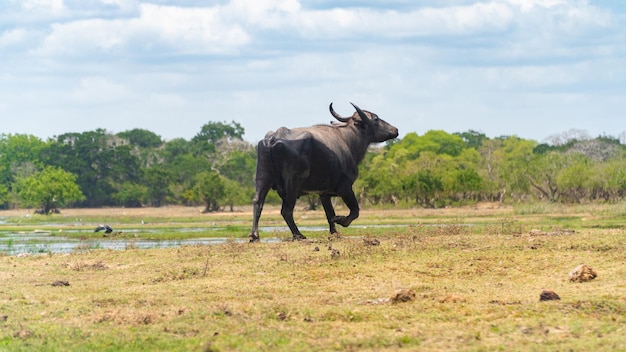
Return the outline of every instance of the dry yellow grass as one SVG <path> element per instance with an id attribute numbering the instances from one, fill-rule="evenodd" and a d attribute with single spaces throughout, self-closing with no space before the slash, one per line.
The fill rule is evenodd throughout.
<path id="1" fill-rule="evenodd" d="M 626 235 L 622 229 L 583 229 L 571 234 L 536 234 L 486 226 L 468 227 L 453 224 L 446 226 L 420 226 L 362 231 L 359 237 L 292 242 L 254 244 L 231 242 L 222 245 L 123 251 L 99 250 L 68 254 L 0 256 L 0 350 L 86 350 L 135 351 L 150 350 L 209 351 L 248 350 L 269 351 L 323 351 L 402 350 L 438 351 L 461 350 L 590 350 L 605 351 L 626 350 Z M 594 268 L 599 277 L 587 283 L 570 283 L 568 273 L 582 262 Z M 416 298 L 394 304 L 391 298 L 399 289 L 412 290 Z M 555 290 L 562 299 L 558 301 L 538 302 L 543 289 Z M 68 282 L 70 286 L 51 286 L 58 280 Z M 379 239 L 380 245 L 362 239 Z"/>

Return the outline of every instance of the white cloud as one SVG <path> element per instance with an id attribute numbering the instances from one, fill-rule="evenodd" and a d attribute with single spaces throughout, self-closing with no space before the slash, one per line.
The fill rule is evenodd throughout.
<path id="1" fill-rule="evenodd" d="M 492 3 L 477 3 L 469 6 L 429 9 L 425 9 L 418 12 L 413 20 L 424 23 L 423 34 L 432 35 L 455 34 L 468 35 L 494 29 L 498 31 L 507 26 L 513 21 L 513 14 L 510 8 L 504 4 L 491 2 Z"/>
<path id="2" fill-rule="evenodd" d="M 126 11 L 124 17 L 78 19 L 51 24 L 46 38 L 38 49 L 39 54 L 88 56 L 96 54 L 157 53 L 168 56 L 182 54 L 207 55 L 236 53 L 254 42 L 256 48 L 271 36 L 317 41 L 324 40 L 351 40 L 366 41 L 390 39 L 394 40 L 433 39 L 431 45 L 446 45 L 446 38 L 479 35 L 514 35 L 533 45 L 532 50 L 552 50 L 556 41 L 586 32 L 588 28 L 606 28 L 611 21 L 611 15 L 583 2 L 568 2 L 556 0 L 516 0 L 480 2 L 462 6 L 418 7 L 412 10 L 402 10 L 371 8 L 336 8 L 320 10 L 305 8 L 296 0 L 260 0 L 252 2 L 244 0 L 231 0 L 228 4 L 199 7 L 168 6 L 145 3 L 138 4 L 135 0 L 99 0 L 125 9 L 138 8 L 136 12 Z M 291 50 L 300 50 L 296 44 Z M 524 51 L 528 45 L 521 45 Z"/>
<path id="3" fill-rule="evenodd" d="M 133 94 L 128 90 L 124 84 L 114 82 L 106 78 L 100 77 L 88 77 L 81 79 L 79 86 L 71 95 L 72 100 L 74 103 L 87 104 L 105 104 L 116 103 L 120 101 L 125 101 L 133 99 Z"/>
<path id="4" fill-rule="evenodd" d="M 0 3 L 0 29 L 9 27 L 10 28 L 17 24 L 28 26 L 36 25 L 40 23 L 45 23 L 48 21 L 56 21 L 66 17 L 68 13 L 62 0 L 2 0 Z"/>
<path id="5" fill-rule="evenodd" d="M 92 20 L 83 20 L 71 22 L 63 24 L 56 24 L 52 25 L 50 34 L 46 36 L 41 47 L 37 50 L 40 55 L 75 55 L 88 56 L 91 54 L 98 54 L 94 50 L 103 50 L 110 49 L 121 43 L 123 39 L 122 36 L 125 31 L 126 24 L 122 21 L 107 21 L 99 19 Z"/>
<path id="6" fill-rule="evenodd" d="M 253 1 L 245 0 L 231 0 L 225 8 L 226 12 L 230 12 L 235 16 L 241 18 L 245 21 L 250 23 L 273 27 L 281 17 L 291 16 L 300 12 L 302 8 L 298 0 L 257 0 Z"/>
<path id="7" fill-rule="evenodd" d="M 63 12 L 65 8 L 63 0 L 21 0 L 17 3 L 20 3 L 22 8 L 27 11 L 35 11 L 48 12 L 52 14 L 59 14 Z"/>
<path id="8" fill-rule="evenodd" d="M 186 101 L 180 94 L 168 93 L 150 93 L 148 97 L 148 101 L 151 105 L 155 106 L 171 108 L 178 109 L 184 109 Z"/>
<path id="9" fill-rule="evenodd" d="M 369 35 L 376 38 L 412 37 L 422 35 L 460 34 L 465 35 L 493 28 L 501 28 L 511 23 L 513 16 L 510 6 L 503 3 L 480 3 L 464 6 L 429 8 L 420 8 L 410 11 L 403 11 L 367 8 L 336 8 L 321 10 L 315 10 L 303 9 L 297 5 L 279 7 L 265 6 L 253 6 L 249 9 L 242 6 L 242 1 L 236 0 L 231 3 L 231 10 L 238 14 L 243 22 L 266 29 L 271 29 L 288 32 L 293 31 L 308 38 L 345 38 L 364 35 Z"/>
<path id="10" fill-rule="evenodd" d="M 8 132 L 25 131 L 44 135 L 100 127 L 116 131 L 134 127 L 148 128 L 168 138 L 192 137 L 207 120 L 234 120 L 243 124 L 251 141 L 260 138 L 268 130 L 283 125 L 294 126 L 328 122 L 328 102 L 334 101 L 339 112 L 350 114 L 350 100 L 400 126 L 402 133 L 432 129 L 456 131 L 479 128 L 490 135 L 509 134 L 540 138 L 563 129 L 585 126 L 551 122 L 550 116 L 582 121 L 601 106 L 602 116 L 593 115 L 596 122 L 620 119 L 626 107 L 623 96 L 626 77 L 624 17 L 587 1 L 529 0 L 458 0 L 415 2 L 364 2 L 341 6 L 329 1 L 263 0 L 149 0 L 79 0 L 28 2 L 29 10 L 20 1 L 10 0 L 10 11 L 0 11 L 0 49 L 4 65 L 0 66 L 0 107 L 3 116 L 17 116 L 2 127 Z"/>
<path id="11" fill-rule="evenodd" d="M 588 1 L 582 0 L 563 1 L 561 0 L 507 0 L 521 9 L 522 13 L 517 22 L 528 25 L 527 28 L 531 33 L 539 34 L 543 31 L 551 31 L 558 30 L 560 34 L 576 34 L 585 32 L 592 28 L 605 28 L 611 26 L 613 22 L 612 15 L 608 12 L 592 5 Z"/>
<path id="12" fill-rule="evenodd" d="M 22 28 L 17 28 L 19 29 L 14 29 L 6 31 L 7 32 L 0 33 L 0 48 L 12 46 L 22 43 L 27 36 L 27 31 Z"/>
<path id="13" fill-rule="evenodd" d="M 537 7 L 541 7 L 548 8 L 559 5 L 566 4 L 566 0 L 507 0 L 511 3 L 519 7 L 523 12 L 527 12 Z"/>
<path id="14" fill-rule="evenodd" d="M 181 50 L 188 53 L 218 53 L 227 52 L 249 41 L 249 36 L 243 28 L 235 23 L 224 23 L 220 18 L 220 11 L 218 7 L 200 8 L 190 8 L 170 7 L 145 4 L 141 6 L 141 17 L 133 22 L 133 27 L 138 31 L 145 31 L 155 34 L 167 45 Z"/>
<path id="15" fill-rule="evenodd" d="M 226 24 L 220 20 L 218 8 L 185 8 L 143 4 L 140 8 L 139 17 L 128 19 L 89 19 L 51 25 L 51 32 L 45 39 L 38 53 L 44 55 L 70 55 L 87 56 L 118 51 L 122 54 L 132 51 L 172 51 L 179 54 L 195 54 L 228 53 L 249 41 L 249 36 L 238 24 Z"/>
<path id="16" fill-rule="evenodd" d="M 133 9 L 137 7 L 138 6 L 137 1 L 139 0 L 100 0 L 103 4 L 108 5 L 112 5 L 116 6 L 121 9 Z"/>

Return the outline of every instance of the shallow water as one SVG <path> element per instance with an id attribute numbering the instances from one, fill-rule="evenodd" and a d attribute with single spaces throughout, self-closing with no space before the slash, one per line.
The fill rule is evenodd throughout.
<path id="1" fill-rule="evenodd" d="M 0 252 L 9 255 L 18 255 L 24 253 L 34 254 L 39 253 L 67 253 L 77 251 L 83 251 L 95 249 L 104 249 L 121 250 L 133 248 L 137 249 L 168 248 L 189 245 L 204 245 L 223 244 L 230 240 L 240 243 L 248 242 L 248 238 L 236 238 L 218 237 L 182 239 L 168 239 L 158 240 L 154 239 L 126 238 L 115 239 L 105 238 L 92 238 L 83 240 L 64 236 L 54 235 L 48 231 L 35 231 L 26 233 L 17 233 L 9 232 L 0 234 Z M 260 231 L 265 233 L 278 232 L 289 232 L 288 227 L 259 227 Z M 155 233 L 159 230 L 147 230 L 125 229 L 124 234 L 146 232 Z M 206 231 L 208 228 L 181 228 L 178 232 L 195 232 Z M 261 236 L 261 241 L 266 243 L 279 242 L 279 238 Z M 300 227 L 306 231 L 324 231 L 327 227 Z M 67 232 L 86 232 L 79 230 L 63 230 Z M 220 230 L 220 227 L 213 230 Z"/>
<path id="2" fill-rule="evenodd" d="M 0 252 L 9 255 L 17 255 L 25 253 L 33 254 L 42 253 L 66 253 L 84 251 L 96 249 L 110 249 L 114 250 L 135 249 L 168 248 L 189 245 L 202 245 L 223 244 L 230 240 L 240 243 L 248 242 L 248 239 L 214 238 L 196 238 L 192 239 L 160 240 L 133 238 L 135 239 L 91 239 L 83 240 L 59 236 L 52 236 L 49 234 L 38 233 L 36 234 L 16 234 L 15 236 L 9 235 L 5 237 L 0 237 Z M 262 238 L 260 242 L 280 242 L 279 238 Z"/>
<path id="3" fill-rule="evenodd" d="M 179 239 L 164 239 L 120 238 L 116 239 L 106 238 L 91 238 L 82 240 L 76 238 L 61 236 L 56 231 L 53 236 L 52 231 L 34 231 L 29 233 L 0 232 L 0 254 L 12 255 L 46 253 L 68 253 L 76 251 L 85 251 L 95 249 L 104 249 L 121 250 L 133 248 L 137 249 L 168 248 L 189 245 L 206 245 L 221 244 L 231 241 L 242 243 L 248 242 L 248 238 L 206 237 Z M 281 241 L 275 233 L 283 232 L 288 234 L 290 229 L 286 226 L 266 226 L 259 227 L 259 231 L 266 234 L 261 236 L 261 242 L 269 243 Z M 175 231 L 188 233 L 193 232 L 200 232 L 210 230 L 221 230 L 225 228 L 207 228 L 191 227 L 176 229 Z M 302 231 L 307 232 L 328 231 L 328 226 L 298 226 Z M 160 231 L 155 229 L 124 229 L 124 234 L 155 233 Z M 407 226 L 405 225 L 376 225 L 370 226 L 366 225 L 358 226 L 351 226 L 354 228 Z M 82 230 L 63 229 L 64 232 L 79 233 L 92 231 Z"/>

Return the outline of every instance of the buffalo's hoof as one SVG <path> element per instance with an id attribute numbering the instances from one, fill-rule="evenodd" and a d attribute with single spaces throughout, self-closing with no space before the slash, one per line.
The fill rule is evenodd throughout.
<path id="1" fill-rule="evenodd" d="M 347 227 L 351 224 L 352 220 L 345 216 L 335 216 L 331 221 L 334 223 L 341 225 L 343 227 Z"/>
<path id="2" fill-rule="evenodd" d="M 253 234 L 249 235 L 249 243 L 259 242 L 260 241 L 260 237 L 258 235 L 254 235 Z"/>
<path id="3" fill-rule="evenodd" d="M 307 238 L 304 235 L 300 234 L 294 234 L 293 236 L 293 240 L 296 241 L 304 240 Z"/>

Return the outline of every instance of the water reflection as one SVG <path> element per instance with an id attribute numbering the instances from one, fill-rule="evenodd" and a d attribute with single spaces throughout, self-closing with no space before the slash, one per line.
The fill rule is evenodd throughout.
<path id="1" fill-rule="evenodd" d="M 18 255 L 24 253 L 66 253 L 96 249 L 104 249 L 121 250 L 133 248 L 137 249 L 168 248 L 189 245 L 205 245 L 222 244 L 228 241 L 234 241 L 240 243 L 248 242 L 248 238 L 234 238 L 219 237 L 164 240 L 133 238 L 120 238 L 116 239 L 106 238 L 92 238 L 83 240 L 69 237 L 61 236 L 56 232 L 54 236 L 48 231 L 35 231 L 27 233 L 16 233 L 10 232 L 0 233 L 0 252 L 9 255 Z M 281 241 L 274 233 L 286 233 L 285 237 L 289 238 L 289 229 L 285 226 L 268 226 L 258 228 L 267 236 L 261 236 L 261 242 L 269 243 Z M 124 234 L 151 233 L 159 233 L 154 229 L 124 229 Z M 300 226 L 301 230 L 308 232 L 327 231 L 327 226 Z M 198 232 L 210 230 L 223 230 L 223 228 L 180 228 L 178 232 Z M 401 225 L 374 225 L 373 227 L 403 226 Z M 87 232 L 83 230 L 63 230 L 67 232 Z M 358 228 L 366 228 L 369 226 L 352 226 Z M 269 238 L 267 234 L 269 233 L 273 233 Z"/>
<path id="2" fill-rule="evenodd" d="M 0 237 L 0 253 L 4 253 L 10 255 L 18 255 L 24 253 L 68 253 L 76 251 L 84 251 L 96 249 L 109 249 L 113 250 L 136 249 L 168 248 L 189 245 L 203 245 L 222 244 L 228 241 L 234 241 L 240 243 L 249 241 L 243 238 L 236 239 L 228 238 L 203 238 L 187 239 L 165 240 L 139 239 L 119 239 L 115 240 L 105 239 L 90 239 L 82 240 L 65 237 L 54 236 L 39 234 Z M 281 241 L 277 238 L 262 238 L 261 241 L 268 243 Z"/>
<path id="3" fill-rule="evenodd" d="M 79 239 L 51 234 L 47 231 L 36 231 L 27 233 L 0 233 L 0 252 L 9 255 L 18 255 L 24 253 L 66 253 L 96 249 L 104 249 L 121 250 L 133 248 L 138 249 L 166 248 L 190 245 L 206 245 L 221 244 L 231 241 L 242 243 L 247 242 L 248 238 L 239 238 L 235 239 L 224 237 L 197 238 L 185 239 L 165 239 L 161 240 L 155 239 L 127 238 L 112 239 L 108 238 L 101 238 Z M 260 240 L 266 243 L 277 242 L 281 240 L 274 237 L 267 237 Z M 184 228 L 179 232 L 196 232 L 204 231 L 208 229 Z M 140 230 L 125 229 L 124 234 L 140 233 Z M 264 229 L 264 232 L 282 231 L 280 227 Z M 154 233 L 158 230 L 142 230 L 141 232 Z M 78 230 L 69 230 L 68 232 L 85 232 Z"/>

